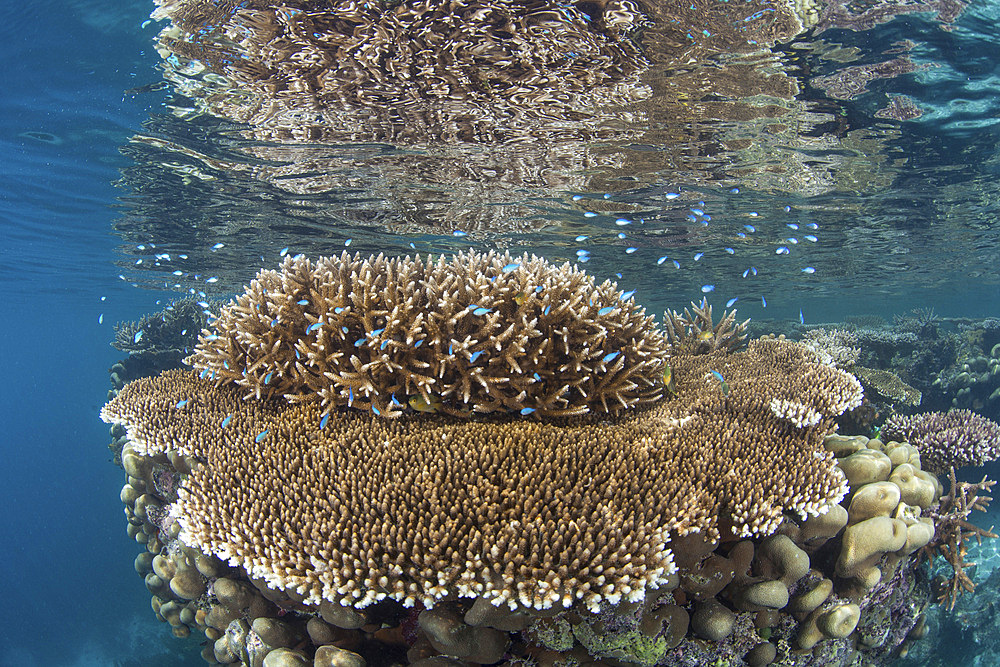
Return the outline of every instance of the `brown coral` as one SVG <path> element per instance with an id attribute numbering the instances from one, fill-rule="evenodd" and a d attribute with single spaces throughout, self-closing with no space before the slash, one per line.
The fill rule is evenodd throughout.
<path id="1" fill-rule="evenodd" d="M 917 389 L 904 382 L 898 375 L 889 371 L 858 366 L 853 366 L 852 371 L 859 379 L 865 387 L 880 397 L 892 403 L 898 403 L 910 406 L 916 406 L 920 404 L 923 394 Z"/>
<path id="2" fill-rule="evenodd" d="M 664 326 L 668 340 L 674 352 L 678 354 L 702 354 L 719 350 L 732 352 L 738 349 L 746 341 L 749 318 L 741 323 L 736 323 L 736 310 L 724 311 L 722 318 L 717 324 L 713 323 L 712 307 L 704 297 L 699 305 L 694 302 L 681 313 L 669 310 L 664 313 Z"/>
<path id="3" fill-rule="evenodd" d="M 311 261 L 301 257 L 287 258 L 279 271 L 262 271 L 241 296 L 222 310 L 188 361 L 217 384 L 236 383 L 258 398 L 283 395 L 293 402 L 319 399 L 324 407 L 338 406 L 372 410 L 382 416 L 400 416 L 407 403 L 456 415 L 525 410 L 548 416 L 617 411 L 656 400 L 663 391 L 661 373 L 666 342 L 644 310 L 623 296 L 612 282 L 595 285 L 592 277 L 570 265 L 554 266 L 539 257 L 467 253 L 436 260 L 349 256 Z"/>
<path id="4" fill-rule="evenodd" d="M 949 412 L 931 412 L 908 416 L 896 414 L 891 416 L 882 427 L 882 433 L 887 438 L 908 442 L 918 449 L 924 469 L 934 473 L 942 473 L 951 467 L 978 466 L 1000 458 L 1000 424 L 968 410 L 953 410 Z"/>
<path id="5" fill-rule="evenodd" d="M 318 404 L 244 398 L 234 385 L 217 386 L 193 372 L 176 371 L 130 384 L 101 411 L 104 420 L 125 425 L 133 447 L 140 453 L 176 452 L 204 462 L 186 478 L 170 511 L 182 527 L 181 540 L 242 567 L 251 575 L 314 605 L 326 600 L 359 608 L 384 598 L 428 605 L 459 597 L 483 597 L 515 609 L 580 604 L 596 610 L 602 603 L 641 599 L 674 571 L 668 538 L 700 530 L 710 541 L 723 534 L 766 535 L 774 531 L 785 512 L 816 515 L 845 495 L 845 480 L 821 440 L 832 427 L 831 414 L 849 403 L 850 375 L 815 363 L 798 344 L 776 340 L 755 342 L 744 352 L 674 357 L 678 393 L 662 403 L 612 419 L 589 416 L 544 423 L 532 419 L 480 421 L 421 415 L 390 421 L 353 411 L 337 411 L 326 421 Z M 771 410 L 770 401 L 791 393 L 823 415 L 818 423 L 800 427 Z M 711 370 L 724 373 L 731 390 L 725 395 Z"/>

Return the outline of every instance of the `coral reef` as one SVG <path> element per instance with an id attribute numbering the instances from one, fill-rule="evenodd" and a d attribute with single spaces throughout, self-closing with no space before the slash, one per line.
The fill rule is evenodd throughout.
<path id="1" fill-rule="evenodd" d="M 597 286 L 591 276 L 567 263 L 557 267 L 536 256 L 468 252 L 446 260 L 349 256 L 311 261 L 303 257 L 287 257 L 279 271 L 262 271 L 236 301 L 223 308 L 187 361 L 218 385 L 235 383 L 257 398 L 284 396 L 290 401 L 319 400 L 324 408 L 349 407 L 397 417 L 410 408 L 468 417 L 474 413 L 517 412 L 548 416 L 582 414 L 594 410 L 611 413 L 657 400 L 663 392 L 662 371 L 667 342 L 644 311 L 609 281 Z"/>
<path id="2" fill-rule="evenodd" d="M 867 391 L 865 396 L 870 399 L 874 395 L 892 405 L 909 406 L 919 406 L 923 395 L 920 391 L 904 382 L 898 375 L 889 371 L 854 365 L 850 371 L 857 377 Z"/>
<path id="3" fill-rule="evenodd" d="M 931 557 L 935 554 L 942 556 L 952 569 L 953 576 L 939 588 L 938 602 L 947 605 L 950 611 L 954 608 L 960 594 L 974 592 L 975 586 L 965 570 L 976 565 L 965 561 L 968 549 L 967 544 L 973 538 L 981 545 L 983 538 L 997 538 L 991 530 L 985 530 L 969 522 L 968 518 L 974 510 L 986 512 L 992 497 L 983 495 L 983 491 L 989 491 L 995 483 L 984 476 L 979 483 L 957 482 L 954 467 L 949 470 L 950 489 L 948 494 L 942 497 L 939 506 L 930 513 L 935 525 L 934 539 L 922 549 Z"/>
<path id="4" fill-rule="evenodd" d="M 850 369 L 857 363 L 861 350 L 856 344 L 858 338 L 853 332 L 842 329 L 827 329 L 819 327 L 808 330 L 803 335 L 800 342 L 819 356 L 821 362 L 841 369 Z"/>
<path id="5" fill-rule="evenodd" d="M 1000 424 L 967 410 L 954 410 L 947 413 L 933 412 L 911 416 L 893 415 L 883 425 L 882 432 L 885 437 L 907 441 L 917 447 L 925 468 L 935 473 L 943 473 L 952 467 L 977 466 L 1000 458 Z"/>
<path id="6" fill-rule="evenodd" d="M 718 351 L 734 351 L 740 348 L 747 338 L 748 319 L 741 323 L 736 322 L 736 310 L 724 311 L 721 319 L 717 324 L 713 323 L 712 307 L 704 297 L 699 305 L 694 302 L 681 313 L 669 310 L 664 313 L 664 326 L 667 338 L 673 351 L 678 354 L 701 354 Z"/>
<path id="7" fill-rule="evenodd" d="M 213 306 L 218 307 L 218 303 L 199 302 L 190 297 L 173 301 L 161 311 L 144 316 L 140 320 L 119 322 L 114 327 L 115 340 L 110 344 L 117 349 L 133 355 L 140 353 L 162 354 L 172 352 L 187 352 L 197 343 L 198 334 L 207 322 L 207 312 Z"/>

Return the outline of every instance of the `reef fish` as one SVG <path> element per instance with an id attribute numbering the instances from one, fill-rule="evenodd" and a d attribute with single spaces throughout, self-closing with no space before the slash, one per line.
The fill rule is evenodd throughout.
<path id="1" fill-rule="evenodd" d="M 520 409 L 520 414 L 523 415 L 527 415 L 532 413 L 535 412 L 535 408 L 527 407 Z"/>
<path id="2" fill-rule="evenodd" d="M 231 422 L 233 417 L 234 416 L 230 414 L 225 417 L 221 423 L 221 428 L 226 428 Z"/>
<path id="3" fill-rule="evenodd" d="M 730 388 L 728 384 L 725 380 L 721 373 L 715 370 L 710 370 L 710 372 L 720 383 L 721 390 L 724 396 L 728 396 L 730 392 Z"/>
<path id="4" fill-rule="evenodd" d="M 419 412 L 431 413 L 436 412 L 441 408 L 442 404 L 440 398 L 430 395 L 429 400 L 418 394 L 409 398 L 408 403 L 411 408 Z"/>
<path id="5" fill-rule="evenodd" d="M 255 437 L 255 441 L 256 443 L 260 443 L 267 436 L 269 432 L 268 430 L 264 430 L 256 436 Z"/>
<path id="6" fill-rule="evenodd" d="M 676 383 L 672 373 L 672 369 L 669 364 L 665 364 L 663 374 L 663 380 L 664 386 L 669 393 L 675 395 L 677 394 L 676 387 Z"/>

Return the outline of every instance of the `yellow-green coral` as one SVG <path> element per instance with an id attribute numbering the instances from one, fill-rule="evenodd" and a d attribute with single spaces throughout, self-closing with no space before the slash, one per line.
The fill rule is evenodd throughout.
<path id="1" fill-rule="evenodd" d="M 660 662 L 665 656 L 668 650 L 666 639 L 659 637 L 650 637 L 635 629 L 615 632 L 604 629 L 597 631 L 588 623 L 579 623 L 573 626 L 573 634 L 594 658 L 608 658 L 650 667 Z"/>

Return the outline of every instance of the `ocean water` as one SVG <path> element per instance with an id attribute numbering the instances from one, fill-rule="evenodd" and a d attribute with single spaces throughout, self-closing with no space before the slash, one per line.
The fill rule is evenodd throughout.
<path id="1" fill-rule="evenodd" d="M 288 255 L 447 253 L 471 247 L 536 253 L 552 260 L 577 262 L 600 280 L 611 279 L 656 315 L 706 297 L 720 310 L 729 301 L 763 334 L 875 315 L 889 322 L 927 308 L 946 327 L 1000 314 L 1000 2 L 852 3 L 841 14 L 821 5 L 818 24 L 801 32 L 770 19 L 784 7 L 763 1 L 668 10 L 662 3 L 626 3 L 595 25 L 602 3 L 551 3 L 552 28 L 521 43 L 528 56 L 514 68 L 487 50 L 461 63 L 479 26 L 497 45 L 523 24 L 459 22 L 446 58 L 436 60 L 428 30 L 410 34 L 424 49 L 389 48 L 395 39 L 379 42 L 382 56 L 356 69 L 346 57 L 335 61 L 328 96 L 261 84 L 236 46 L 216 53 L 209 38 L 170 48 L 167 20 L 149 21 L 153 3 L 44 0 L 0 7 L 0 235 L 0 292 L 5 314 L 0 340 L 2 453 L 0 665 L 201 665 L 199 639 L 178 640 L 153 616 L 147 591 L 131 563 L 140 549 L 127 535 L 108 429 L 96 416 L 110 389 L 108 371 L 125 354 L 111 347 L 115 323 L 138 319 L 179 297 L 230 298 L 262 268 L 273 268 Z M 426 64 L 423 83 L 405 85 L 391 75 L 412 58 Z M 976 577 L 984 581 L 996 555 L 991 546 Z M 225 14 L 188 31 L 193 35 L 229 20 Z M 972 406 L 998 420 L 995 401 Z M 448 20 L 420 9 L 416 21 Z M 239 72 L 226 81 L 217 74 L 229 65 Z"/>

